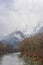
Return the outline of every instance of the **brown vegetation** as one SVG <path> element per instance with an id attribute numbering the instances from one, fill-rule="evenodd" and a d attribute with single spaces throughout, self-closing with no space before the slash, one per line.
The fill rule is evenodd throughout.
<path id="1" fill-rule="evenodd" d="M 17 49 L 19 48 L 14 48 L 13 45 L 9 44 L 5 45 L 1 42 L 0 43 L 0 55 L 7 54 L 8 53 L 12 53 L 20 51 Z"/>
<path id="2" fill-rule="evenodd" d="M 38 35 L 28 38 L 27 38 L 21 42 L 20 41 L 19 48 L 21 52 L 22 56 L 29 56 L 37 60 L 40 60 L 43 64 L 43 34 L 38 34 Z"/>

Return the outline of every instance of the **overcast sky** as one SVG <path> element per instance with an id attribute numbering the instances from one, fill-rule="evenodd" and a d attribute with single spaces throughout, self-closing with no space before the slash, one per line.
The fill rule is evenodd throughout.
<path id="1" fill-rule="evenodd" d="M 37 24 L 39 22 L 43 24 L 43 0 L 0 0 L 0 37 L 2 37 L 7 34 L 9 34 L 9 33 L 14 31 L 15 29 L 21 27 L 19 28 L 23 28 L 26 24 L 26 27 L 28 25 L 29 34 L 31 31 Z"/>

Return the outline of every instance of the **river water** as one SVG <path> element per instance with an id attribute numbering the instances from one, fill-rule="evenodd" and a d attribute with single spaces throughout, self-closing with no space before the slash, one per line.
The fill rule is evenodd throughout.
<path id="1" fill-rule="evenodd" d="M 37 65 L 35 62 L 34 64 L 29 61 L 29 64 L 27 61 L 29 60 L 25 61 L 27 62 L 26 64 L 22 58 L 19 58 L 19 54 L 21 53 L 13 53 L 11 54 L 0 56 L 0 65 Z"/>
<path id="2" fill-rule="evenodd" d="M 0 65 L 24 65 L 24 63 L 23 59 L 22 59 L 17 56 L 21 53 L 11 53 L 13 54 L 4 55 L 1 57 L 0 58 Z"/>

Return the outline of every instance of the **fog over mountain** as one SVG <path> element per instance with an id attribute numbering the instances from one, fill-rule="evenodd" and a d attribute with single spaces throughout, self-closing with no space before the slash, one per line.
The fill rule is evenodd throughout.
<path id="1" fill-rule="evenodd" d="M 31 34 L 34 28 L 37 26 L 38 22 L 39 22 L 41 26 L 43 23 L 43 0 L 0 0 L 0 39 L 1 39 L 5 36 L 6 36 L 12 32 L 14 31 L 14 33 L 16 29 L 21 29 L 19 30 L 23 29 L 21 30 L 25 29 L 26 30 L 25 34 Z M 26 28 L 27 29 L 24 28 L 25 26 Z M 28 32 L 27 30 L 28 28 Z"/>
<path id="2" fill-rule="evenodd" d="M 33 29 L 32 33 L 34 34 L 35 33 L 42 33 L 43 31 L 43 22 L 38 22 L 37 26 Z"/>

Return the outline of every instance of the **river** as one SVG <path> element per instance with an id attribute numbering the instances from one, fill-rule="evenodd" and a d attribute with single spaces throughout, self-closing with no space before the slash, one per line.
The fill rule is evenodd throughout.
<path id="1" fill-rule="evenodd" d="M 34 64 L 33 63 L 31 64 L 28 63 L 26 64 L 22 58 L 19 58 L 19 54 L 21 53 L 13 53 L 11 54 L 0 56 L 0 65 L 37 65 L 36 63 Z M 28 61 L 28 60 L 27 59 L 27 61 Z"/>
<path id="2" fill-rule="evenodd" d="M 24 61 L 20 58 L 19 57 L 18 55 L 21 53 L 11 53 L 13 54 L 4 55 L 1 57 L 0 58 L 0 65 L 24 65 Z"/>

